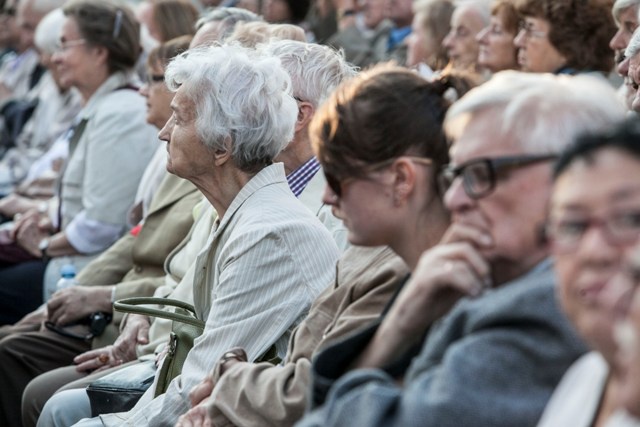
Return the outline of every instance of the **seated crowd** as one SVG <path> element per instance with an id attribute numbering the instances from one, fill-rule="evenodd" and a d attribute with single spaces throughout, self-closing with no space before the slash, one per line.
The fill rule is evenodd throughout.
<path id="1" fill-rule="evenodd" d="M 0 427 L 173 426 L 323 426 L 640 427 L 640 279 L 640 0 L 0 0 Z"/>

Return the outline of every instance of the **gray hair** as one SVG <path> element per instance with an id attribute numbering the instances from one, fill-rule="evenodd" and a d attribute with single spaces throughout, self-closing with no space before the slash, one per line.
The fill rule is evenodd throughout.
<path id="1" fill-rule="evenodd" d="M 232 33 L 237 23 L 242 22 L 248 22 L 263 21 L 262 17 L 248 10 L 234 7 L 219 7 L 204 13 L 196 23 L 195 27 L 197 31 L 206 24 L 213 22 L 220 22 L 219 33 L 220 34 L 219 41 L 223 40 Z"/>
<path id="2" fill-rule="evenodd" d="M 635 30 L 629 42 L 625 51 L 625 58 L 631 58 L 640 52 L 640 27 Z"/>
<path id="3" fill-rule="evenodd" d="M 40 51 L 46 54 L 51 54 L 55 53 L 57 49 L 57 45 L 65 19 L 64 13 L 61 8 L 57 8 L 50 12 L 41 20 L 36 29 L 34 35 L 34 43 Z"/>
<path id="4" fill-rule="evenodd" d="M 489 24 L 491 16 L 491 6 L 494 0 L 459 0 L 454 1 L 455 9 L 460 9 L 464 7 L 468 7 L 474 9 L 481 17 L 486 26 Z"/>
<path id="5" fill-rule="evenodd" d="M 189 50 L 175 58 L 166 68 L 165 77 L 168 88 L 173 91 L 182 89 L 186 97 L 195 103 L 197 117 L 195 125 L 200 140 L 213 150 L 229 151 L 228 141 L 231 141 L 231 156 L 236 166 L 245 172 L 255 171 L 257 165 L 268 164 L 293 138 L 298 109 L 295 101 L 291 95 L 291 80 L 276 58 L 257 51 L 234 45 L 223 45 Z"/>
<path id="6" fill-rule="evenodd" d="M 481 111 L 493 110 L 501 123 L 498 130 L 502 136 L 513 138 L 525 152 L 544 154 L 560 152 L 580 134 L 602 130 L 623 119 L 625 114 L 625 108 L 621 100 L 617 97 L 614 89 L 602 78 L 591 75 L 569 76 L 559 76 L 511 71 L 505 71 L 497 74 L 487 83 L 470 91 L 450 108 L 445 119 L 445 129 L 449 130 L 455 119 L 463 117 L 471 118 Z"/>
<path id="7" fill-rule="evenodd" d="M 613 5 L 612 10 L 612 14 L 616 25 L 620 26 L 621 24 L 619 20 L 620 15 L 626 10 L 632 7 L 636 8 L 636 15 L 640 6 L 640 0 L 616 0 Z"/>
<path id="8" fill-rule="evenodd" d="M 323 103 L 341 82 L 356 75 L 356 68 L 346 61 L 343 54 L 327 46 L 290 40 L 274 40 L 264 47 L 268 53 L 280 59 L 282 65 L 292 79 L 293 93 L 297 97 L 312 104 L 316 107 Z"/>

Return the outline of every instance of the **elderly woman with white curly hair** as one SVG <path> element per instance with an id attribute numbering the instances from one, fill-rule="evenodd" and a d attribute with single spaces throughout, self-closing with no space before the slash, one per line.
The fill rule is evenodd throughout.
<path id="1" fill-rule="evenodd" d="M 197 258 L 194 282 L 194 298 L 198 317 L 206 321 L 205 329 L 186 359 L 181 375 L 173 380 L 165 393 L 150 401 L 155 390 L 153 385 L 129 413 L 102 415 L 98 418 L 82 421 L 77 425 L 173 425 L 189 407 L 189 392 L 212 368 L 225 351 L 234 346 L 244 347 L 250 360 L 255 360 L 274 345 L 280 357 L 284 357 L 288 338 L 292 329 L 303 317 L 314 299 L 333 278 L 339 251 L 328 231 L 295 197 L 287 185 L 283 165 L 271 161 L 291 140 L 298 111 L 291 89 L 290 79 L 276 58 L 235 46 L 222 46 L 186 52 L 169 64 L 165 76 L 168 87 L 176 93 L 171 105 L 173 114 L 158 136 L 167 142 L 169 171 L 194 183 L 217 212 L 218 218 L 205 248 Z"/>

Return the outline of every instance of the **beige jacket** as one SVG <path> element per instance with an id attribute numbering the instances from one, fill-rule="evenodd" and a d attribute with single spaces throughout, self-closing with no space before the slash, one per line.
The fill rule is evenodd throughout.
<path id="1" fill-rule="evenodd" d="M 215 427 L 236 425 L 244 427 L 291 426 L 303 415 L 311 378 L 311 357 L 327 343 L 343 336 L 377 319 L 399 284 L 409 271 L 403 261 L 388 248 L 371 248 L 353 247 L 348 249 L 338 263 L 336 280 L 314 303 L 307 317 L 299 326 L 292 335 L 284 365 L 274 366 L 268 363 L 251 364 L 247 363 L 235 365 L 220 378 L 215 378 L 216 386 L 210 399 L 210 415 Z"/>

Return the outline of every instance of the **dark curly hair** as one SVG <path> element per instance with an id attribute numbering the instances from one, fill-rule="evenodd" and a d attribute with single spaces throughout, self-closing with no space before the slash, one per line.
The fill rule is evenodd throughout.
<path id="1" fill-rule="evenodd" d="M 549 40 L 556 50 L 567 59 L 566 66 L 581 71 L 599 71 L 609 73 L 614 67 L 614 54 L 608 45 L 617 30 L 611 11 L 614 0 L 521 0 L 518 4 L 518 11 L 523 17 L 527 16 L 546 20 L 550 25 Z"/>

